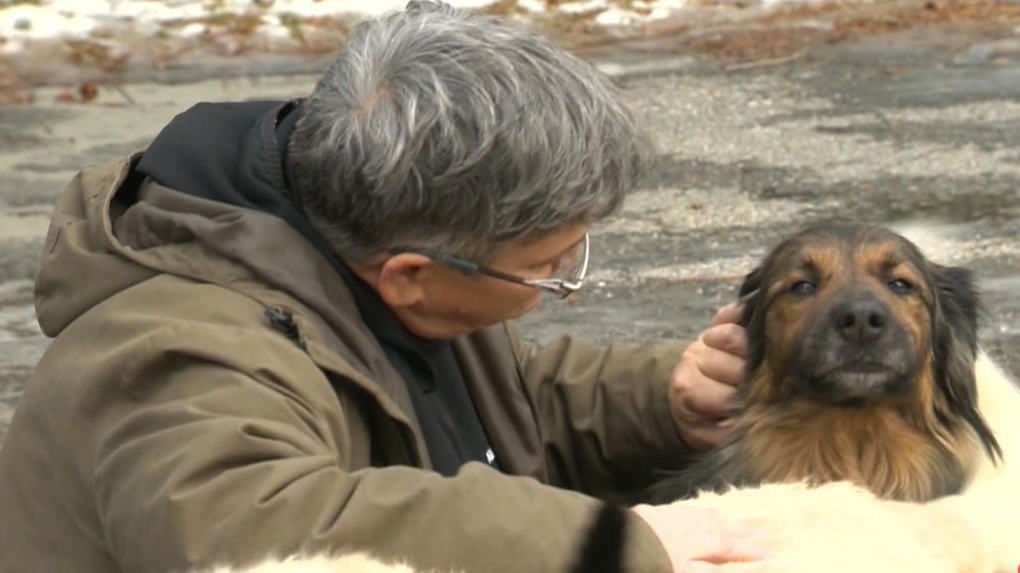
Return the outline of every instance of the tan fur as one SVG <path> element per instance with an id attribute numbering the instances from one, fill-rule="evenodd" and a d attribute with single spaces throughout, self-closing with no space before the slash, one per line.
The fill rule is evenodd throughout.
<path id="1" fill-rule="evenodd" d="M 766 482 L 792 482 L 807 480 L 815 483 L 842 480 L 848 480 L 869 489 L 884 498 L 917 501 L 930 499 L 935 486 L 933 480 L 939 469 L 940 460 L 930 436 L 904 420 L 903 414 L 892 407 L 877 405 L 870 412 L 850 411 L 837 408 L 821 409 L 815 404 L 799 401 L 780 411 L 753 408 L 744 416 L 750 428 L 744 450 Z M 977 444 L 971 444 L 971 450 L 976 450 Z M 868 448 L 859 448 L 863 441 Z"/>

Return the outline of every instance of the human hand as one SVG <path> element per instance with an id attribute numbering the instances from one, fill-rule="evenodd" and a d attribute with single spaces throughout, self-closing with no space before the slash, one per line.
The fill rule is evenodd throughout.
<path id="1" fill-rule="evenodd" d="M 701 334 L 698 339 L 687 347 L 672 374 L 669 395 L 669 403 L 675 426 L 680 438 L 689 446 L 696 449 L 706 449 L 716 446 L 727 438 L 732 430 L 719 424 L 729 416 L 730 405 L 737 388 L 743 380 L 747 346 L 746 332 L 738 323 L 742 308 L 734 303 L 720 309 L 711 322 L 710 327 Z"/>
<path id="2" fill-rule="evenodd" d="M 757 561 L 769 557 L 770 553 L 758 545 L 756 538 L 762 536 L 761 532 L 742 522 L 725 518 L 712 509 L 675 504 L 663 505 L 639 505 L 632 508 L 651 528 L 667 551 L 675 573 L 711 573 L 719 571 L 718 565 L 731 562 Z"/>

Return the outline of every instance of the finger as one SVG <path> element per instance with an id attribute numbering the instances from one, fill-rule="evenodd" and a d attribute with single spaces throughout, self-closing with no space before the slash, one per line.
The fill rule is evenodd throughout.
<path id="1" fill-rule="evenodd" d="M 740 520 L 727 519 L 722 522 L 721 529 L 727 537 L 735 539 L 743 539 L 754 543 L 761 547 L 772 544 L 776 538 L 775 534 L 771 530 Z"/>
<path id="2" fill-rule="evenodd" d="M 714 448 L 731 441 L 735 432 L 735 428 L 731 426 L 727 426 L 716 423 L 705 423 L 696 425 L 689 425 L 683 428 L 683 440 L 686 445 L 695 450 L 703 451 Z"/>
<path id="3" fill-rule="evenodd" d="M 697 362 L 698 372 L 710 381 L 732 387 L 739 387 L 744 379 L 746 362 L 745 358 L 715 349 L 706 349 Z"/>
<path id="4" fill-rule="evenodd" d="M 689 562 L 681 564 L 676 573 L 720 573 L 721 569 L 718 565 L 702 561 L 689 561 Z"/>
<path id="5" fill-rule="evenodd" d="M 732 538 L 750 538 L 760 532 L 759 528 L 755 528 L 745 521 L 727 519 L 723 518 L 720 523 L 720 531 L 726 536 Z"/>
<path id="6" fill-rule="evenodd" d="M 708 380 L 699 385 L 696 392 L 691 392 L 681 397 L 681 402 L 683 409 L 691 414 L 690 421 L 695 422 L 715 423 L 720 419 L 728 417 L 732 411 L 732 406 L 736 393 L 736 389 L 728 384 L 712 380 Z"/>
<path id="7" fill-rule="evenodd" d="M 721 350 L 728 353 L 745 359 L 747 355 L 747 334 L 744 328 L 735 324 L 722 324 L 708 328 L 702 333 L 700 340 L 707 346 L 714 349 Z"/>
<path id="8" fill-rule="evenodd" d="M 712 326 L 729 323 L 738 323 L 741 317 L 743 307 L 736 303 L 731 303 L 718 309 L 710 324 Z"/>
<path id="9" fill-rule="evenodd" d="M 708 563 L 721 564 L 733 562 L 739 562 L 758 561 L 768 559 L 774 557 L 774 553 L 757 543 L 749 540 L 739 539 L 733 539 L 728 545 L 727 549 L 711 554 L 699 556 L 698 559 Z"/>

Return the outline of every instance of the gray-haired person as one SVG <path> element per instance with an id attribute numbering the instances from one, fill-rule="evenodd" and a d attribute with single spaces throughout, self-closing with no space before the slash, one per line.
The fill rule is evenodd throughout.
<path id="1" fill-rule="evenodd" d="M 685 452 L 717 443 L 723 436 L 716 422 L 741 375 L 745 342 L 730 308 L 696 342 L 601 347 L 568 337 L 538 347 L 519 340 L 510 321 L 536 308 L 545 292 L 563 297 L 581 288 L 587 268 L 590 223 L 616 210 L 646 168 L 648 147 L 617 94 L 591 66 L 521 29 L 439 4 L 411 3 L 407 9 L 361 23 L 307 100 L 200 104 L 174 118 L 142 154 L 79 172 L 55 208 L 35 288 L 38 320 L 53 342 L 29 381 L 0 452 L 0 571 L 100 573 L 184 570 L 223 562 L 246 563 L 271 555 L 363 550 L 422 568 L 492 573 L 566 571 L 601 499 L 676 464 Z M 626 554 L 628 570 L 655 573 L 758 555 L 743 527 L 713 513 L 670 506 L 634 508 Z"/>

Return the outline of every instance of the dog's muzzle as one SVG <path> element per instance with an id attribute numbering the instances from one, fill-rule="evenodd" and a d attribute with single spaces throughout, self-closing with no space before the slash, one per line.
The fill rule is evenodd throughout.
<path id="1" fill-rule="evenodd" d="M 861 405 L 870 401 L 909 393 L 916 360 L 911 337 L 883 302 L 872 294 L 858 294 L 836 301 L 807 334 L 802 346 L 798 381 L 799 391 L 809 397 L 826 402 L 849 405 Z"/>

